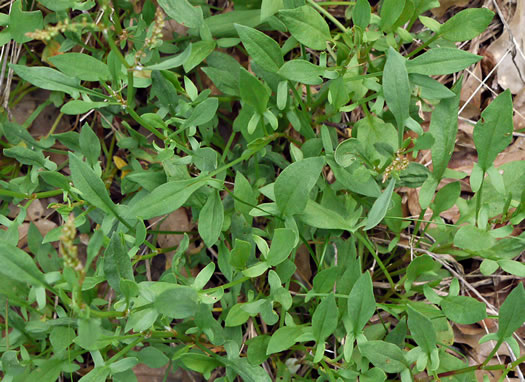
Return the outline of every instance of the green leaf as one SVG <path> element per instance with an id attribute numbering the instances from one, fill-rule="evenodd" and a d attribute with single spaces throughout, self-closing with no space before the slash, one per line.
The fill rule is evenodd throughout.
<path id="1" fill-rule="evenodd" d="M 484 259 L 481 264 L 479 269 L 482 274 L 486 276 L 488 276 L 492 274 L 499 268 L 499 264 L 496 261 L 488 259 Z"/>
<path id="2" fill-rule="evenodd" d="M 60 110 L 63 113 L 69 115 L 74 115 L 83 114 L 93 109 L 97 109 L 105 107 L 112 105 L 112 104 L 105 102 L 96 102 L 77 100 L 72 100 L 63 105 Z"/>
<path id="3" fill-rule="evenodd" d="M 359 344 L 359 349 L 362 355 L 369 359 L 372 364 L 388 373 L 398 373 L 407 368 L 407 361 L 405 360 L 403 351 L 397 346 L 391 343 L 377 340 L 369 341 Z"/>
<path id="4" fill-rule="evenodd" d="M 187 368 L 202 374 L 208 381 L 210 378 L 211 372 L 220 366 L 222 364 L 216 359 L 200 353 L 186 353 L 181 356 L 180 360 L 186 368 Z"/>
<path id="5" fill-rule="evenodd" d="M 87 3 L 82 4 L 78 1 L 72 0 L 39 0 L 37 1 L 50 10 L 55 11 L 64 11 L 74 7 L 75 11 L 78 7 L 83 5 Z"/>
<path id="6" fill-rule="evenodd" d="M 234 204 L 235 210 L 240 212 L 246 215 L 248 215 L 252 208 L 252 206 L 257 205 L 257 198 L 255 193 L 252 188 L 249 182 L 246 178 L 240 171 L 236 171 L 235 177 L 234 192 Z"/>
<path id="7" fill-rule="evenodd" d="M 101 152 L 101 148 L 99 138 L 87 123 L 82 126 L 79 138 L 79 144 L 82 152 L 90 164 L 93 165 L 97 162 Z"/>
<path id="8" fill-rule="evenodd" d="M 283 0 L 262 0 L 261 7 L 261 22 L 272 16 L 279 11 L 279 10 L 284 8 Z"/>
<path id="9" fill-rule="evenodd" d="M 322 79 L 319 77 L 324 73 L 324 69 L 307 61 L 300 59 L 295 59 L 286 62 L 279 70 L 278 74 L 285 78 L 289 80 L 303 83 L 309 85 L 318 85 L 322 83 Z"/>
<path id="10" fill-rule="evenodd" d="M 469 224 L 461 227 L 456 233 L 454 240 L 454 245 L 460 248 L 476 252 L 488 249 L 495 244 L 495 240 L 488 232 L 477 227 Z"/>
<path id="11" fill-rule="evenodd" d="M 26 33 L 38 30 L 43 29 L 43 17 L 41 11 L 24 12 L 22 8 L 22 0 L 18 0 L 13 3 L 9 17 L 8 31 L 12 39 L 17 43 L 22 44 L 32 40 L 32 38 L 26 36 Z"/>
<path id="12" fill-rule="evenodd" d="M 358 335 L 375 312 L 376 306 L 373 290 L 372 280 L 370 274 L 367 272 L 361 275 L 354 285 L 350 293 L 347 304 L 347 313 L 351 329 L 354 336 Z"/>
<path id="13" fill-rule="evenodd" d="M 132 205 L 127 213 L 127 217 L 134 217 L 139 216 L 146 219 L 170 213 L 181 207 L 191 195 L 205 184 L 206 180 L 197 178 L 192 179 L 171 181 L 156 188 L 149 194 Z"/>
<path id="14" fill-rule="evenodd" d="M 437 342 L 436 333 L 431 321 L 427 317 L 415 310 L 409 306 L 407 311 L 408 313 L 408 326 L 413 337 L 416 342 L 422 349 L 425 353 L 429 355 L 435 347 Z"/>
<path id="15" fill-rule="evenodd" d="M 176 68 L 181 66 L 188 60 L 191 55 L 192 49 L 192 44 L 190 43 L 184 50 L 184 51 L 177 55 L 168 58 L 156 64 L 150 65 L 143 68 L 146 70 L 167 70 Z"/>
<path id="16" fill-rule="evenodd" d="M 77 98 L 80 92 L 85 89 L 80 85 L 80 79 L 69 77 L 56 70 L 46 67 L 30 67 L 23 65 L 9 64 L 16 74 L 22 79 L 42 89 L 54 91 L 61 91 L 71 95 L 73 98 Z"/>
<path id="17" fill-rule="evenodd" d="M 439 34 L 445 39 L 456 42 L 460 42 L 470 40 L 478 36 L 488 27 L 494 16 L 494 12 L 486 8 L 467 8 L 456 14 L 441 26 Z"/>
<path id="18" fill-rule="evenodd" d="M 266 350 L 266 354 L 269 355 L 280 352 L 286 350 L 295 344 L 297 339 L 303 334 L 303 328 L 297 326 L 289 327 L 291 326 L 287 326 L 277 329 L 273 334 L 268 344 L 268 348 Z"/>
<path id="19" fill-rule="evenodd" d="M 323 157 L 310 157 L 293 163 L 284 169 L 275 182 L 274 190 L 277 204 L 284 216 L 289 216 L 303 212 L 309 199 L 309 194 L 316 183 L 318 179 L 325 162 Z"/>
<path id="20" fill-rule="evenodd" d="M 409 76 L 410 82 L 420 87 L 421 91 L 421 97 L 427 99 L 438 100 L 446 98 L 454 97 L 456 94 L 448 88 L 432 78 L 428 76 L 413 73 Z"/>
<path id="21" fill-rule="evenodd" d="M 233 360 L 224 357 L 220 357 L 216 356 L 220 361 L 223 365 L 232 370 L 240 376 L 240 380 L 248 382 L 271 382 L 271 380 L 267 373 L 263 368 L 259 366 L 253 365 L 245 358 L 241 358 Z"/>
<path id="22" fill-rule="evenodd" d="M 329 102 L 333 105 L 336 110 L 338 110 L 347 103 L 350 99 L 350 95 L 346 88 L 345 81 L 343 77 L 338 77 L 337 79 L 330 81 L 328 97 Z"/>
<path id="23" fill-rule="evenodd" d="M 387 187 L 381 195 L 377 198 L 372 207 L 369 213 L 367 223 L 364 229 L 368 230 L 378 225 L 382 221 L 390 207 L 390 203 L 394 189 L 395 185 L 395 178 L 392 178 L 389 183 Z"/>
<path id="24" fill-rule="evenodd" d="M 81 347 L 87 350 L 98 350 L 97 341 L 101 335 L 101 320 L 98 318 L 80 318 L 77 320 L 78 326 L 78 336 L 74 340 L 75 343 Z"/>
<path id="25" fill-rule="evenodd" d="M 355 25 L 359 27 L 364 30 L 369 25 L 371 17 L 371 7 L 368 0 L 357 0 L 356 4 L 352 11 L 352 19 Z"/>
<path id="26" fill-rule="evenodd" d="M 166 290 L 157 297 L 154 302 L 154 306 L 158 312 L 168 317 L 175 319 L 183 319 L 194 316 L 198 308 L 198 295 L 196 290 L 190 287 L 184 286 L 177 286 Z"/>
<path id="27" fill-rule="evenodd" d="M 423 165 L 419 163 L 411 161 L 407 167 L 399 173 L 399 180 L 395 182 L 397 186 L 400 187 L 416 188 L 421 187 L 426 180 L 430 176 L 430 171 Z M 432 136 L 429 134 L 426 136 L 433 140 Z"/>
<path id="28" fill-rule="evenodd" d="M 104 253 L 104 273 L 110 286 L 118 293 L 121 293 L 120 284 L 121 279 L 134 280 L 134 276 L 130 258 L 118 232 L 113 232 L 110 242 Z"/>
<path id="29" fill-rule="evenodd" d="M 204 21 L 203 16 L 202 8 L 192 6 L 188 0 L 158 0 L 158 3 L 163 9 L 169 17 L 181 24 L 189 28 L 199 28 Z"/>
<path id="30" fill-rule="evenodd" d="M 384 0 L 381 7 L 380 14 L 381 20 L 380 25 L 383 31 L 390 31 L 392 27 L 396 22 L 401 15 L 405 6 L 406 0 Z"/>
<path id="31" fill-rule="evenodd" d="M 313 280 L 313 285 L 315 292 L 320 293 L 328 293 L 333 287 L 336 282 L 339 278 L 341 274 L 341 269 L 337 267 L 329 267 L 331 268 L 324 269 L 318 272 L 315 276 Z"/>
<path id="32" fill-rule="evenodd" d="M 110 374 L 111 372 L 109 366 L 99 366 L 94 368 L 86 374 L 81 378 L 80 377 L 79 382 L 90 382 L 105 381 Z"/>
<path id="33" fill-rule="evenodd" d="M 263 33 L 255 29 L 237 24 L 234 25 L 244 46 L 250 57 L 263 69 L 273 73 L 277 72 L 284 62 L 279 44 L 271 38 Z"/>
<path id="34" fill-rule="evenodd" d="M 447 296 L 441 300 L 441 307 L 447 318 L 454 322 L 461 324 L 473 324 L 482 320 L 487 317 L 485 304 L 470 297 L 464 296 Z"/>
<path id="35" fill-rule="evenodd" d="M 309 226 L 324 229 L 337 229 L 346 230 L 352 233 L 356 228 L 356 219 L 346 219 L 338 213 L 311 200 L 308 200 L 305 208 L 302 214 L 299 216 L 302 221 Z M 361 212 L 357 212 L 355 217 L 358 218 Z"/>
<path id="36" fill-rule="evenodd" d="M 75 186 L 82 194 L 82 198 L 94 206 L 101 209 L 101 210 L 114 216 L 117 216 L 116 207 L 110 198 L 106 188 L 100 177 L 96 175 L 92 169 L 76 155 L 70 152 L 69 155 L 69 159 L 72 179 Z"/>
<path id="37" fill-rule="evenodd" d="M 208 197 L 199 215 L 198 230 L 199 234 L 208 248 L 213 246 L 218 239 L 222 229 L 224 218 L 224 208 L 218 191 L 214 190 Z"/>
<path id="38" fill-rule="evenodd" d="M 414 281 L 421 275 L 428 272 L 435 271 L 439 268 L 439 264 L 433 260 L 430 256 L 425 254 L 420 256 L 419 256 L 412 260 L 407 268 L 406 276 L 406 280 L 404 286 L 407 291 L 409 291 Z"/>
<path id="39" fill-rule="evenodd" d="M 525 291 L 523 283 L 519 283 L 506 298 L 499 310 L 498 330 L 497 335 L 500 339 L 504 339 L 510 337 L 512 333 L 519 329 L 525 320 Z"/>
<path id="40" fill-rule="evenodd" d="M 349 138 L 339 143 L 335 151 L 334 158 L 337 164 L 343 167 L 348 167 L 365 156 L 364 151 L 361 145 L 361 142 L 354 138 Z"/>
<path id="41" fill-rule="evenodd" d="M 281 10 L 279 12 L 280 17 L 294 38 L 301 43 L 312 49 L 318 50 L 322 50 L 326 49 L 326 41 L 331 40 L 330 30 L 328 25 L 322 16 L 312 8 L 306 5 L 297 8 Z"/>
<path id="42" fill-rule="evenodd" d="M 75 77 L 84 81 L 106 81 L 111 78 L 111 74 L 107 65 L 95 58 L 89 55 L 81 53 L 66 53 L 58 55 L 49 58 L 50 62 L 58 68 L 63 73 L 70 77 Z"/>
<path id="43" fill-rule="evenodd" d="M 339 312 L 336 303 L 334 294 L 330 294 L 322 300 L 320 304 L 317 307 L 312 317 L 312 321 L 313 333 L 315 340 L 318 344 L 324 343 L 325 339 L 333 333 L 337 327 Z"/>
<path id="44" fill-rule="evenodd" d="M 197 105 L 193 110 L 191 114 L 186 121 L 185 120 L 182 126 L 184 127 L 191 126 L 199 126 L 211 121 L 216 114 L 218 107 L 218 98 L 208 98 L 202 102 Z"/>
<path id="45" fill-rule="evenodd" d="M 420 15 L 431 9 L 435 8 L 440 7 L 440 3 L 439 0 L 417 0 L 415 1 L 416 5 L 416 8 L 414 14 L 416 15 Z"/>
<path id="46" fill-rule="evenodd" d="M 281 263 L 287 259 L 295 245 L 295 233 L 291 229 L 285 228 L 279 228 L 275 229 L 270 249 L 267 258 L 267 263 L 271 266 L 275 266 Z"/>
<path id="47" fill-rule="evenodd" d="M 160 368 L 166 365 L 169 361 L 168 357 L 160 350 L 153 346 L 149 346 L 140 350 L 136 355 L 139 361 L 144 364 L 151 368 Z"/>
<path id="48" fill-rule="evenodd" d="M 259 262 L 242 271 L 243 275 L 247 277 L 252 278 L 257 277 L 263 274 L 269 267 L 269 265 L 265 262 Z"/>
<path id="49" fill-rule="evenodd" d="M 55 353 L 60 352 L 64 350 L 72 343 L 75 336 L 75 331 L 69 327 L 57 326 L 52 329 L 49 336 L 49 339 Z"/>
<path id="50" fill-rule="evenodd" d="M 419 21 L 427 28 L 433 32 L 438 33 L 441 27 L 441 23 L 438 21 L 430 17 L 423 16 L 419 16 Z"/>
<path id="51" fill-rule="evenodd" d="M 495 98 L 487 108 L 482 112 L 481 117 L 474 129 L 473 136 L 474 141 L 478 155 L 478 163 L 483 171 L 487 171 L 499 153 L 505 149 L 512 142 L 513 124 L 513 111 L 512 98 L 509 88 Z"/>
<path id="52" fill-rule="evenodd" d="M 269 90 L 263 85 L 263 83 L 245 69 L 241 67 L 240 74 L 240 95 L 242 100 L 248 104 L 253 107 L 262 115 L 266 110 L 267 106 L 270 96 Z"/>
<path id="53" fill-rule="evenodd" d="M 268 357 L 266 353 L 266 350 L 271 337 L 269 335 L 263 334 L 252 338 L 247 341 L 248 348 L 247 353 L 247 357 L 250 363 L 255 364 L 260 364 L 264 362 Z"/>
<path id="54" fill-rule="evenodd" d="M 406 62 L 406 66 L 408 73 L 415 73 L 427 75 L 442 75 L 454 73 L 462 70 L 476 63 L 482 59 L 482 57 L 469 52 L 454 48 L 443 48 L 433 48 L 413 59 Z"/>
<path id="55" fill-rule="evenodd" d="M 190 55 L 183 64 L 184 71 L 187 73 L 197 66 L 203 61 L 212 53 L 216 46 L 215 40 L 203 40 L 192 44 Z"/>
<path id="56" fill-rule="evenodd" d="M 441 100 L 432 113 L 431 121 L 429 129 L 434 141 L 431 152 L 432 153 L 433 173 L 434 178 L 440 180 L 443 176 L 453 152 L 458 128 L 458 121 L 457 117 L 459 109 L 459 104 L 462 81 L 461 79 L 453 86 L 452 90 L 455 94 L 455 97 Z"/>
<path id="57" fill-rule="evenodd" d="M 44 157 L 42 151 L 32 150 L 22 146 L 16 146 L 11 148 L 2 150 L 5 156 L 15 158 L 19 163 L 32 166 L 36 166 L 38 168 L 45 168 L 49 170 L 53 171 L 57 169 L 57 164 Z"/>
<path id="58" fill-rule="evenodd" d="M 525 264 L 521 262 L 513 260 L 508 260 L 502 259 L 497 262 L 498 265 L 506 272 L 510 274 L 515 275 L 522 278 L 525 278 Z"/>
<path id="59" fill-rule="evenodd" d="M 130 370 L 139 363 L 138 359 L 135 357 L 127 357 L 114 362 L 112 362 L 109 366 L 110 369 L 112 374 L 116 374 L 126 372 L 124 371 Z"/>
<path id="60" fill-rule="evenodd" d="M 233 327 L 238 326 L 243 324 L 250 318 L 251 314 L 242 309 L 245 304 L 239 303 L 231 307 L 225 319 L 225 327 Z"/>
<path id="61" fill-rule="evenodd" d="M 409 116 L 410 99 L 411 91 L 407 71 L 405 64 L 405 59 L 390 46 L 383 74 L 383 91 L 386 102 L 391 111 L 394 115 L 397 124 L 398 132 L 402 137 L 405 122 Z"/>
<path id="62" fill-rule="evenodd" d="M 43 273 L 39 270 L 31 256 L 22 250 L 13 245 L 0 241 L 0 273 L 10 279 L 12 278 L 22 282 L 26 282 L 36 286 L 46 285 Z"/>
<path id="63" fill-rule="evenodd" d="M 433 204 L 433 214 L 436 216 L 445 211 L 454 206 L 460 195 L 461 191 L 461 187 L 460 182 L 453 182 L 446 185 L 441 189 L 438 192 L 435 197 Z"/>
<path id="64" fill-rule="evenodd" d="M 230 257 L 230 262 L 232 266 L 238 269 L 244 269 L 246 265 L 250 255 L 251 254 L 252 244 L 246 241 L 242 240 L 236 238 L 235 241 L 234 246 L 231 252 Z"/>
<path id="65" fill-rule="evenodd" d="M 251 10 L 235 10 L 228 12 L 214 15 L 210 17 L 206 18 L 205 22 L 209 28 L 210 31 L 214 37 L 237 36 L 237 33 L 234 25 L 239 24 L 255 28 L 261 23 L 261 12 L 258 8 Z"/>

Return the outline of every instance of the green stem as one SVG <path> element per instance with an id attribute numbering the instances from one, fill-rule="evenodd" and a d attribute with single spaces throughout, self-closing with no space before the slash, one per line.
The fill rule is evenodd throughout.
<path id="1" fill-rule="evenodd" d="M 517 367 L 521 364 L 525 362 L 525 355 L 519 358 L 515 361 L 507 365 L 500 365 L 502 364 L 494 365 L 487 365 L 486 363 L 492 359 L 493 354 L 487 357 L 484 363 L 467 367 L 460 369 L 445 372 L 438 374 L 439 379 L 440 378 L 467 373 L 478 370 L 502 370 L 506 369 L 509 371 Z"/>
<path id="2" fill-rule="evenodd" d="M 318 4 L 320 6 L 328 6 L 345 5 L 353 5 L 356 3 L 353 1 L 323 1 L 315 3 Z"/>
<path id="3" fill-rule="evenodd" d="M 479 190 L 477 191 L 476 196 L 476 213 L 475 220 L 477 226 L 479 219 L 479 214 L 481 207 L 481 200 L 482 190 L 484 182 L 485 175 L 485 171 L 483 171 L 482 179 Z"/>
<path id="4" fill-rule="evenodd" d="M 135 112 L 133 108 L 132 108 L 128 106 L 127 105 L 126 110 L 128 113 L 134 120 L 145 128 L 152 133 L 157 137 L 163 141 L 167 138 L 155 128 L 151 126 L 145 121 Z"/>
<path id="5" fill-rule="evenodd" d="M 335 18 L 330 12 L 323 8 L 319 5 L 313 0 L 307 0 L 307 1 L 310 5 L 321 13 L 328 19 L 344 33 L 348 33 L 348 29 Z"/>
<path id="6" fill-rule="evenodd" d="M 51 128 L 48 133 L 47 132 L 46 138 L 53 134 L 57 127 L 64 114 L 64 113 L 61 112 L 57 117 L 54 122 Z"/>
<path id="7" fill-rule="evenodd" d="M 46 107 L 52 103 L 49 99 L 39 105 L 22 125 L 23 129 L 27 129 L 26 130 L 30 127 L 33 122 L 43 110 Z"/>
<path id="8" fill-rule="evenodd" d="M 435 41 L 441 36 L 438 34 L 436 34 L 424 43 L 408 54 L 406 57 L 409 58 L 415 55 Z"/>
<path id="9" fill-rule="evenodd" d="M 374 258 L 387 279 L 392 289 L 395 290 L 395 284 L 392 279 L 391 276 L 386 267 L 378 255 L 372 244 L 367 237 L 362 236 L 360 232 L 355 232 L 354 234 L 359 241 L 362 242 Z"/>
<path id="10" fill-rule="evenodd" d="M 246 281 L 250 280 L 250 278 L 245 276 L 241 278 L 233 281 L 229 283 L 216 287 L 207 289 L 200 291 L 200 293 L 205 293 L 209 294 L 222 289 L 222 290 L 230 288 L 236 285 L 244 283 Z"/>
<path id="11" fill-rule="evenodd" d="M 112 311 L 102 311 L 90 310 L 90 314 L 96 317 L 103 318 L 112 318 L 121 317 L 125 316 L 126 313 L 124 312 Z"/>
<path id="12" fill-rule="evenodd" d="M 113 40 L 111 35 L 110 34 L 110 30 L 111 29 L 107 28 L 103 31 L 103 34 L 110 47 L 111 51 L 116 55 L 121 62 L 127 69 L 131 69 L 131 66 L 126 60 L 117 46 Z M 110 23 L 108 19 L 107 14 L 106 13 L 104 18 L 108 24 L 109 23 Z"/>
<path id="13" fill-rule="evenodd" d="M 232 132 L 227 142 L 222 155 L 221 158 L 221 162 L 224 163 L 231 146 L 236 135 L 236 133 L 232 131 Z"/>
<path id="14" fill-rule="evenodd" d="M 53 190 L 36 193 L 32 194 L 31 197 L 33 199 L 40 199 L 57 196 L 62 194 L 64 190 L 60 189 L 55 189 L 57 190 Z"/>
<path id="15" fill-rule="evenodd" d="M 492 359 L 504 341 L 504 339 L 502 338 L 500 338 L 493 349 L 492 350 L 481 365 L 481 367 L 483 367 L 487 366 L 488 362 Z"/>
<path id="16" fill-rule="evenodd" d="M 126 354 L 131 350 L 139 343 L 145 340 L 144 339 L 143 337 L 139 337 L 134 341 L 129 344 L 109 359 L 107 363 L 108 365 L 116 361 L 120 358 Z"/>
<path id="17" fill-rule="evenodd" d="M 0 189 L 0 196 L 5 196 L 24 199 L 29 199 L 27 195 L 23 193 L 18 192 L 4 189 Z"/>
<path id="18" fill-rule="evenodd" d="M 134 94 L 133 96 L 134 90 L 134 81 L 133 70 L 128 70 L 127 77 L 128 82 L 127 87 L 127 96 L 126 100 L 127 104 L 127 107 L 132 108 L 133 108 L 134 104 Z"/>

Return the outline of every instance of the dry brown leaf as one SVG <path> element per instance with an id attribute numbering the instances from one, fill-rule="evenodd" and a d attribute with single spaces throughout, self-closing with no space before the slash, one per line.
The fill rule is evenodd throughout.
<path id="1" fill-rule="evenodd" d="M 20 248 L 24 248 L 27 244 L 27 235 L 29 230 L 30 224 L 31 223 L 25 222 L 18 226 L 18 236 L 19 234 L 18 247 Z"/>
<path id="2" fill-rule="evenodd" d="M 191 225 L 186 211 L 184 208 L 180 208 L 169 214 L 165 219 L 161 217 L 150 219 L 150 224 L 155 224 L 160 221 L 162 222 L 154 228 L 157 230 L 166 231 L 178 231 L 185 232 L 191 230 Z M 178 246 L 183 238 L 183 234 L 159 234 L 157 240 L 158 246 L 161 248 L 166 248 Z M 166 253 L 166 267 L 171 267 L 171 260 L 175 251 L 175 250 Z"/>
<path id="3" fill-rule="evenodd" d="M 487 53 L 497 63 L 504 59 L 498 66 L 497 71 L 498 82 L 501 87 L 505 89 L 509 89 L 514 94 L 520 92 L 525 84 L 525 60 L 515 47 L 515 46 L 506 27 L 501 36 L 488 48 Z M 518 0 L 516 10 L 511 20 L 508 25 L 519 48 L 524 52 L 525 48 L 525 40 L 523 32 L 525 29 L 525 2 Z M 503 59 L 504 55 L 510 49 L 514 50 Z"/>
<path id="4" fill-rule="evenodd" d="M 56 223 L 48 219 L 41 219 L 34 222 L 34 223 L 37 228 L 42 236 L 44 236 L 49 232 L 58 226 L 57 225 Z"/>
<path id="5" fill-rule="evenodd" d="M 523 87 L 514 98 L 513 101 L 514 110 L 516 111 L 513 119 L 514 125 L 515 130 L 519 131 L 520 130 L 525 129 L 525 87 Z"/>
<path id="6" fill-rule="evenodd" d="M 478 79 L 482 78 L 481 63 L 477 63 L 473 71 L 473 75 L 469 75 L 463 84 L 461 91 L 460 98 L 460 109 L 466 103 L 479 86 L 480 82 Z M 481 91 L 478 91 L 469 102 L 463 111 L 462 110 L 461 116 L 465 118 L 471 119 L 479 117 L 480 113 L 481 103 Z"/>
<path id="7" fill-rule="evenodd" d="M 503 164 L 514 161 L 525 160 L 525 137 L 518 137 L 513 144 L 509 146 L 495 159 L 494 164 L 497 168 Z"/>
<path id="8" fill-rule="evenodd" d="M 44 208 L 40 200 L 36 199 L 35 199 L 27 209 L 27 213 L 26 220 L 33 221 L 33 222 L 40 219 L 44 216 Z"/>
<path id="9" fill-rule="evenodd" d="M 297 268 L 296 274 L 303 285 L 305 282 L 309 283 L 312 276 L 312 270 L 310 264 L 310 255 L 308 250 L 303 243 L 296 251 L 295 264 Z M 291 290 L 298 292 L 300 288 L 297 284 L 293 283 L 290 287 Z"/>

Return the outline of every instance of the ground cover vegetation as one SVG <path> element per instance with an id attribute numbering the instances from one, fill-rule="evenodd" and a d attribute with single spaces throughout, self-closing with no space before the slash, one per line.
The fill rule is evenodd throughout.
<path id="1" fill-rule="evenodd" d="M 437 0 L 330 1 L 298 0 L 236 0 L 232 2 L 195 0 L 128 1 L 124 0 L 18 0 L 4 3 L 1 16 L 2 82 L 6 81 L 0 127 L 0 225 L 0 261 L 1 369 L 4 381 L 135 381 L 141 364 L 161 371 L 164 382 L 176 371 L 219 381 L 315 380 L 320 381 L 473 381 L 484 373 L 485 380 L 519 376 L 525 358 L 519 330 L 525 318 L 524 264 L 519 260 L 525 247 L 524 220 L 525 160 L 515 160 L 495 167 L 495 160 L 514 140 L 512 95 L 508 89 L 490 97 L 472 131 L 477 160 L 469 173 L 448 166 L 455 148 L 463 76 L 455 75 L 483 59 L 459 46 L 481 35 L 493 20 L 494 11 L 481 7 L 458 10 L 441 22 L 428 11 L 441 6 Z M 486 327 L 492 325 L 477 343 L 491 345 L 488 356 L 473 362 L 466 347 L 456 344 L 454 328 L 464 326 Z M 500 275 L 511 276 L 504 297 L 496 307 L 464 276 L 467 267 L 479 281 Z M 35 108 L 21 120 L 12 115 L 17 105 L 35 94 L 39 97 Z M 406 209 L 408 192 L 419 211 L 415 216 Z M 453 208 L 458 213 L 454 222 L 443 216 Z M 40 116 L 51 109 L 52 119 L 46 123 Z M 492 362 L 503 348 L 506 354 Z"/>

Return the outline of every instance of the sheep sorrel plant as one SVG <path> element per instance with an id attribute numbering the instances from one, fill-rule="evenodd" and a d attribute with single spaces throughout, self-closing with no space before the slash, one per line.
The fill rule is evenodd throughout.
<path id="1" fill-rule="evenodd" d="M 142 381 L 145 368 L 162 380 L 269 381 L 466 381 L 523 376 L 519 368 L 525 361 L 523 340 L 518 331 L 525 319 L 524 264 L 518 260 L 525 248 L 525 160 L 495 164 L 496 157 L 514 141 L 512 97 L 508 89 L 488 100 L 472 134 L 478 159 L 469 173 L 448 167 L 455 148 L 462 77 L 454 75 L 483 59 L 457 46 L 482 34 L 495 16 L 489 8 L 467 8 L 439 21 L 428 11 L 441 5 L 437 0 L 328 1 L 300 0 L 133 0 L 2 0 L 2 94 L 0 176 L 0 260 L 1 370 L 4 381 Z M 468 345 L 457 344 L 455 328 L 478 327 L 488 329 L 479 342 L 490 348 L 482 359 L 470 358 Z M 479 285 L 507 273 L 500 302 L 488 298 Z M 445 219 L 443 213 L 456 208 L 458 220 Z M 417 207 L 419 215 L 408 212 L 407 202 Z"/>

